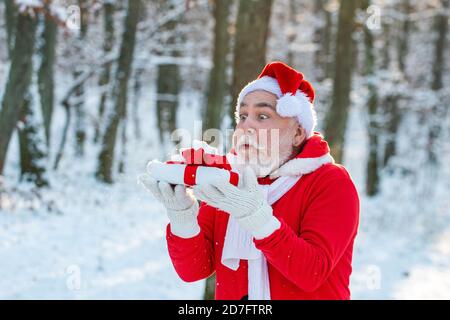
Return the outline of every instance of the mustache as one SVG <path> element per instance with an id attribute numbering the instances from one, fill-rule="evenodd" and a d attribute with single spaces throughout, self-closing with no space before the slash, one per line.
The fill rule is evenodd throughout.
<path id="1" fill-rule="evenodd" d="M 244 145 L 246 145 L 246 144 L 258 150 L 260 150 L 264 149 L 264 147 L 259 145 L 256 141 L 255 137 L 254 136 L 242 135 L 237 139 L 235 147 L 238 149 Z"/>

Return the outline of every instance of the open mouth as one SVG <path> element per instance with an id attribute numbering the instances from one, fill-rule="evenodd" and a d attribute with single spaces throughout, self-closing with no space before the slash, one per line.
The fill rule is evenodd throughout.
<path id="1" fill-rule="evenodd" d="M 243 143 L 245 144 L 241 144 L 240 148 L 238 148 L 244 151 L 249 151 L 253 149 L 258 149 L 250 143 Z"/>

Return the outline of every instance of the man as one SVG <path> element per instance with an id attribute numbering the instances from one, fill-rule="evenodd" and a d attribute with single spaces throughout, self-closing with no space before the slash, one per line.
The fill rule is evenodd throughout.
<path id="1" fill-rule="evenodd" d="M 200 206 L 181 184 L 172 188 L 168 183 L 155 181 L 148 177 L 143 180 L 144 185 L 166 206 L 170 222 L 165 230 L 169 253 L 176 271 L 184 281 L 190 282 L 207 278 L 216 271 L 216 299 L 350 299 L 349 280 L 351 272 L 353 245 L 359 222 L 359 201 L 357 192 L 349 174 L 343 166 L 335 163 L 329 153 L 329 147 L 320 134 L 314 131 L 316 118 L 313 106 L 314 91 L 310 83 L 303 78 L 303 74 L 280 62 L 272 62 L 267 65 L 257 79 L 244 87 L 238 98 L 236 114 L 237 124 L 233 137 L 233 148 L 227 156 L 232 168 L 241 174 L 242 184 L 236 187 L 227 181 L 219 181 L 209 185 L 193 186 L 194 197 L 201 201 Z"/>

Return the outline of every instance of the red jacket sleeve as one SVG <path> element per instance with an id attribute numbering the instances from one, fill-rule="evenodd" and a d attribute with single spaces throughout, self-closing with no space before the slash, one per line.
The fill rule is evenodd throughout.
<path id="1" fill-rule="evenodd" d="M 215 209 L 207 205 L 202 202 L 200 206 L 198 217 L 198 221 L 200 228 L 199 234 L 191 238 L 182 238 L 175 235 L 171 232 L 170 224 L 167 225 L 166 232 L 166 239 L 168 247 L 168 251 L 174 267 L 177 273 L 183 281 L 192 282 L 200 280 L 209 277 L 215 270 L 215 263 L 213 245 L 213 238 L 215 215 Z"/>
<path id="2" fill-rule="evenodd" d="M 350 178 L 335 178 L 314 186 L 308 197 L 308 203 L 303 217 L 300 223 L 300 231 L 299 235 L 281 219 L 281 227 L 264 239 L 254 239 L 255 246 L 264 253 L 268 261 L 288 279 L 304 291 L 316 291 L 327 278 L 356 234 L 359 221 L 359 201 L 356 189 Z"/>

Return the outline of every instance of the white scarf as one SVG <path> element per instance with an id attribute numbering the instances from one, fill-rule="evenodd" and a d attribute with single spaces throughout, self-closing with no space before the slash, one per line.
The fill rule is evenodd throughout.
<path id="1" fill-rule="evenodd" d="M 238 270 L 240 259 L 248 260 L 248 294 L 249 300 L 271 300 L 270 287 L 267 262 L 263 253 L 255 247 L 252 235 L 248 232 L 240 227 L 235 218 L 230 215 L 229 217 L 221 260 L 222 264 L 235 271 Z M 269 178 L 279 178 L 268 185 L 258 185 L 264 193 L 269 204 L 272 205 L 278 200 L 297 183 L 303 174 L 311 173 L 321 166 L 327 163 L 334 163 L 332 156 L 327 152 L 321 156 L 312 158 L 295 158 L 289 161 L 271 174 Z M 234 171 L 239 172 L 239 168 L 235 167 L 236 156 L 229 152 L 226 157 Z"/>
<path id="2" fill-rule="evenodd" d="M 229 218 L 226 232 L 221 260 L 222 264 L 235 271 L 238 270 L 240 259 L 248 260 L 248 296 L 249 300 L 270 300 L 270 286 L 267 262 L 263 253 L 255 247 L 252 235 L 247 231 L 240 227 L 235 218 L 230 215 Z M 272 184 L 266 185 L 258 185 L 264 193 L 269 204 L 272 205 L 294 186 L 301 177 L 301 175 L 297 176 L 282 176 L 275 180 Z"/>

